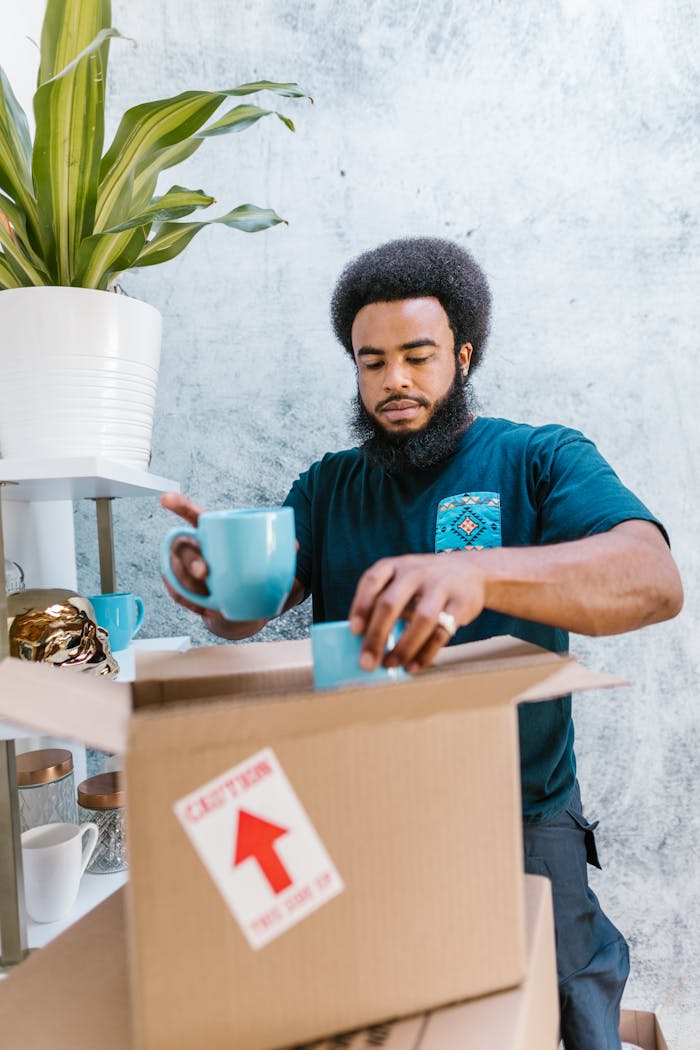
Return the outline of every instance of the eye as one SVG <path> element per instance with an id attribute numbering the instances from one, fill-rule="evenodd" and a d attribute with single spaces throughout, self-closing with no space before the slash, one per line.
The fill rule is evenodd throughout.
<path id="1" fill-rule="evenodd" d="M 415 365 L 419 365 L 427 362 L 430 358 L 430 356 L 424 356 L 422 357 L 411 357 L 407 358 L 408 362 Z"/>
<path id="2" fill-rule="evenodd" d="M 383 363 L 380 361 L 375 362 L 365 362 L 364 366 L 365 370 L 373 371 L 381 368 Z"/>

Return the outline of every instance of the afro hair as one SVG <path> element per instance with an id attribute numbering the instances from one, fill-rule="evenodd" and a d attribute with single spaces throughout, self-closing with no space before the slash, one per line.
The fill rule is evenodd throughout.
<path id="1" fill-rule="evenodd" d="M 439 238 L 420 237 L 394 240 L 365 252 L 347 266 L 339 277 L 331 298 L 331 319 L 336 336 L 349 354 L 353 356 L 351 330 L 356 315 L 367 304 L 412 298 L 436 297 L 446 312 L 455 340 L 455 354 L 466 341 L 472 344 L 471 372 L 480 364 L 489 331 L 491 296 L 485 275 L 471 255 L 454 242 Z"/>

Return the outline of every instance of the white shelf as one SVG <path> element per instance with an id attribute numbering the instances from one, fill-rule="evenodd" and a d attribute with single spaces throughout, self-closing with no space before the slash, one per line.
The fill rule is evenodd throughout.
<path id="1" fill-rule="evenodd" d="M 78 897 L 67 919 L 49 923 L 37 923 L 27 916 L 27 940 L 29 949 L 41 948 L 63 932 L 126 883 L 128 879 L 128 871 L 100 874 L 85 873 L 81 881 Z"/>
<path id="2" fill-rule="evenodd" d="M 0 495 L 6 501 L 45 501 L 146 496 L 169 491 L 180 491 L 179 483 L 103 457 L 47 458 L 39 460 L 0 459 L 0 484 Z"/>

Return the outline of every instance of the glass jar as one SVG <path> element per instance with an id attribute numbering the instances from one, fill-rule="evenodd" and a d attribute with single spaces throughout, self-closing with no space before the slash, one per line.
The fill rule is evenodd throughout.
<path id="1" fill-rule="evenodd" d="M 25 587 L 23 570 L 19 564 L 8 559 L 4 559 L 5 588 L 7 596 L 24 591 Z"/>
<path id="2" fill-rule="evenodd" d="M 51 748 L 25 752 L 16 756 L 18 798 L 21 832 L 44 824 L 65 822 L 78 823 L 78 808 L 76 803 L 72 753 L 67 749 Z"/>
<path id="3" fill-rule="evenodd" d="M 111 873 L 121 871 L 127 868 L 125 813 L 124 808 L 125 796 L 121 771 L 113 771 L 94 776 L 82 782 L 78 788 L 79 823 L 94 822 L 99 830 L 99 838 L 91 860 L 86 870 L 92 873 Z"/>

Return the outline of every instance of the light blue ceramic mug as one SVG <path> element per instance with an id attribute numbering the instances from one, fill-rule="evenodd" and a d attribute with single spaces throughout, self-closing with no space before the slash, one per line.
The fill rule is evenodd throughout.
<path id="1" fill-rule="evenodd" d="M 163 543 L 161 553 L 161 567 L 163 574 L 175 591 L 191 602 L 205 608 L 220 611 L 227 620 L 245 621 L 272 617 L 280 613 L 293 585 L 296 566 L 294 511 L 289 507 L 263 507 L 205 512 L 199 516 L 197 527 L 181 526 L 170 530 Z M 170 552 L 173 541 L 182 536 L 197 540 L 209 570 L 206 580 L 209 596 L 192 592 L 177 580 L 170 564 Z"/>
<path id="2" fill-rule="evenodd" d="M 131 592 L 122 592 L 89 596 L 89 600 L 93 606 L 98 625 L 108 631 L 112 652 L 126 649 L 143 622 L 144 608 L 142 600 Z"/>
<path id="3" fill-rule="evenodd" d="M 372 671 L 365 671 L 358 665 L 364 636 L 352 634 L 348 620 L 312 624 L 311 632 L 314 684 L 317 689 L 323 689 L 351 684 L 366 684 L 397 680 L 410 677 L 403 667 L 386 668 L 381 665 Z M 399 621 L 390 634 L 387 643 L 387 651 L 393 649 L 405 625 L 404 621 Z"/>

